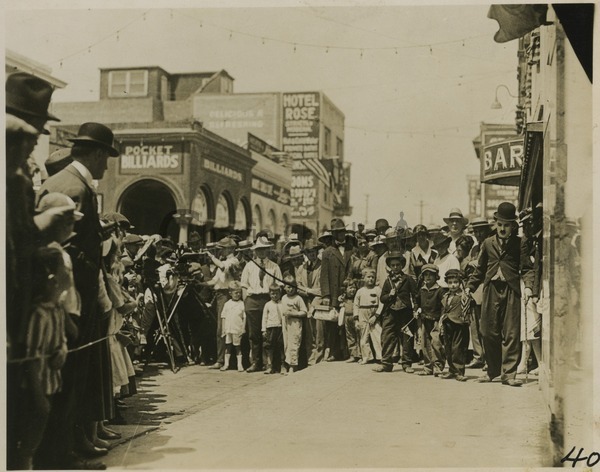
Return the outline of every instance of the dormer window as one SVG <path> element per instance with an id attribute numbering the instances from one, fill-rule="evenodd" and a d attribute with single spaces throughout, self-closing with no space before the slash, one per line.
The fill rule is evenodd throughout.
<path id="1" fill-rule="evenodd" d="M 148 93 L 148 70 L 130 70 L 128 71 L 109 71 L 109 97 L 117 98 L 146 96 Z"/>

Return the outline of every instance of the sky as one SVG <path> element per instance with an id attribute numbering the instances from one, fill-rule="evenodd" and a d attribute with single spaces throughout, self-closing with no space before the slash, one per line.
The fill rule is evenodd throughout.
<path id="1" fill-rule="evenodd" d="M 453 206 L 468 212 L 467 175 L 477 175 L 480 167 L 471 141 L 479 134 L 481 122 L 514 124 L 516 102 L 503 87 L 497 92 L 502 109 L 491 109 L 497 86 L 504 83 L 514 96 L 517 90 L 517 40 L 502 44 L 492 41 L 499 25 L 486 16 L 490 4 L 450 5 L 411 5 L 385 2 L 341 1 L 332 6 L 320 1 L 264 3 L 248 2 L 235 7 L 215 7 L 215 3 L 201 2 L 171 3 L 174 8 L 163 8 L 158 0 L 139 8 L 118 8 L 118 2 L 77 2 L 78 8 L 68 8 L 76 2 L 30 0 L 23 11 L 23 2 L 6 2 L 5 18 L 5 47 L 51 67 L 53 75 L 69 84 L 52 96 L 54 101 L 96 101 L 99 96 L 99 68 L 156 65 L 172 73 L 225 70 L 235 78 L 234 92 L 323 91 L 345 115 L 345 160 L 352 164 L 351 196 L 352 216 L 346 222 L 366 222 L 372 226 L 376 218 L 385 217 L 394 225 L 401 210 L 410 226 L 419 223 L 422 200 L 423 222 L 440 224 Z"/>

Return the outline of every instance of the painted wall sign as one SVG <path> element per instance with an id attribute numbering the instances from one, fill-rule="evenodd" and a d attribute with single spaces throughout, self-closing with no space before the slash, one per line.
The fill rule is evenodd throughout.
<path id="1" fill-rule="evenodd" d="M 183 169 L 183 143 L 148 143 L 144 141 L 139 141 L 135 142 L 123 142 L 120 147 L 121 151 L 121 155 L 119 158 L 120 174 L 157 173 L 163 174 L 167 173 L 171 174 L 182 173 Z"/>

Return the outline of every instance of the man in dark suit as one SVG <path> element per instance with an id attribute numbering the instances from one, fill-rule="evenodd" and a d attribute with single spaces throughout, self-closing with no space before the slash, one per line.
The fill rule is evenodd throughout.
<path id="1" fill-rule="evenodd" d="M 113 132 L 107 127 L 98 123 L 84 123 L 79 129 L 77 137 L 70 140 L 74 143 L 71 151 L 72 163 L 45 181 L 39 191 L 38 200 L 51 191 L 68 195 L 77 205 L 79 210 L 84 216 L 75 225 L 75 235 L 68 250 L 72 258 L 75 284 L 81 298 L 81 310 L 78 345 L 82 345 L 106 336 L 108 320 L 100 314 L 98 305 L 100 285 L 102 231 L 98 213 L 97 198 L 92 182 L 103 178 L 109 157 L 116 157 L 120 154 L 113 146 Z M 107 342 L 101 342 L 78 352 L 76 356 L 70 356 L 63 370 L 64 393 L 57 401 L 57 408 L 53 408 L 53 416 L 62 434 L 48 427 L 59 440 L 48 438 L 52 446 L 46 443 L 47 450 L 52 452 L 57 462 L 71 456 L 72 450 L 76 447 L 87 456 L 105 455 L 107 451 L 97 439 L 97 422 L 114 416 L 109 350 Z M 75 422 L 78 426 L 76 438 L 72 436 Z"/>
<path id="2" fill-rule="evenodd" d="M 525 290 L 523 295 L 526 301 L 532 296 L 533 270 L 526 246 L 516 234 L 516 207 L 508 202 L 502 202 L 494 216 L 496 223 L 496 234 L 488 238 L 482 243 L 477 266 L 469 279 L 466 289 L 467 294 L 473 292 L 483 282 L 483 292 L 481 330 L 486 361 L 488 366 L 487 375 L 479 378 L 478 382 L 489 382 L 500 375 L 503 384 L 511 386 L 521 386 L 521 382 L 515 378 L 521 354 L 520 331 L 521 301 L 520 277 L 524 280 Z"/>
<path id="3" fill-rule="evenodd" d="M 341 219 L 335 218 L 331 221 L 331 232 L 333 236 L 333 245 L 324 250 L 322 257 L 322 262 L 320 279 L 323 304 L 339 310 L 340 304 L 339 298 L 342 293 L 342 287 L 344 280 L 350 277 L 351 270 L 352 248 L 346 243 L 346 228 L 344 223 Z M 328 361 L 343 360 L 342 357 L 341 341 L 338 328 L 337 321 L 325 321 L 325 346 L 330 348 Z"/>

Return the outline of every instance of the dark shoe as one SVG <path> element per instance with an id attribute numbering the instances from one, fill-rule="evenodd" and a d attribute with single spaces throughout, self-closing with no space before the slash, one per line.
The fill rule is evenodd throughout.
<path id="1" fill-rule="evenodd" d="M 92 458 L 104 456 L 108 453 L 108 448 L 101 448 L 94 446 L 85 445 L 78 448 L 76 451 L 87 458 Z"/>
<path id="2" fill-rule="evenodd" d="M 97 437 L 93 442 L 94 446 L 98 447 L 99 448 L 109 449 L 111 444 L 101 438 Z"/>
<path id="3" fill-rule="evenodd" d="M 247 371 L 245 372 L 250 373 L 257 372 L 259 370 L 257 366 L 254 364 L 253 364 L 245 370 Z"/>
<path id="4" fill-rule="evenodd" d="M 416 371 L 410 366 L 403 366 L 402 368 L 405 373 L 413 373 Z"/>
<path id="5" fill-rule="evenodd" d="M 484 367 L 484 362 L 478 360 L 474 360 L 465 367 L 475 369 Z"/>
<path id="6" fill-rule="evenodd" d="M 392 367 L 390 366 L 386 366 L 382 364 L 377 366 L 372 369 L 374 373 L 375 372 L 381 373 L 384 372 L 392 372 Z"/>
<path id="7" fill-rule="evenodd" d="M 99 439 L 106 440 L 116 440 L 121 438 L 123 436 L 119 433 L 113 432 L 109 432 L 109 431 L 105 429 L 106 430 L 99 430 L 97 434 Z"/>
<path id="8" fill-rule="evenodd" d="M 477 383 L 488 383 L 492 382 L 492 380 L 489 376 L 485 375 L 475 379 L 476 384 Z"/>
<path id="9" fill-rule="evenodd" d="M 218 370 L 222 368 L 223 366 L 223 364 L 218 362 L 208 367 L 210 369 L 214 370 Z"/>
<path id="10" fill-rule="evenodd" d="M 441 379 L 452 379 L 456 378 L 456 375 L 452 373 L 448 372 L 444 373 L 439 376 Z"/>
<path id="11" fill-rule="evenodd" d="M 457 375 L 455 378 L 457 381 L 464 382 L 468 380 L 469 379 L 465 376 L 461 375 Z"/>
<path id="12" fill-rule="evenodd" d="M 344 362 L 349 363 L 354 363 L 358 362 L 358 358 L 352 357 L 351 357 Z"/>
<path id="13" fill-rule="evenodd" d="M 333 356 L 329 356 L 326 360 L 327 362 L 331 362 L 336 361 L 336 358 Z"/>
<path id="14" fill-rule="evenodd" d="M 504 385 L 507 385 L 513 387 L 520 387 L 524 384 L 523 383 L 521 380 L 513 379 L 509 379 L 502 381 L 503 386 Z"/>
<path id="15" fill-rule="evenodd" d="M 433 375 L 433 371 L 423 370 L 418 372 L 417 371 L 417 375 L 422 376 L 429 376 Z"/>

